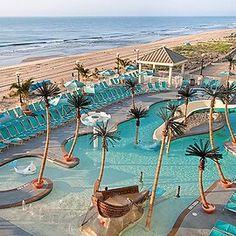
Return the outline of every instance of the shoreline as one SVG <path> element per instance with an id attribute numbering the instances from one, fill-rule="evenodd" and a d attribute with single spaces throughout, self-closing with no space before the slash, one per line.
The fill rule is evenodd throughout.
<path id="1" fill-rule="evenodd" d="M 5 66 L 0 66 L 0 74 L 1 70 L 14 68 L 15 67 L 21 67 L 26 66 L 37 63 L 44 63 L 62 59 L 69 59 L 79 57 L 83 58 L 88 56 L 92 56 L 93 54 L 108 53 L 113 51 L 126 50 L 135 49 L 137 48 L 145 50 L 144 52 L 139 54 L 144 54 L 155 49 L 148 50 L 150 46 L 155 46 L 159 47 L 163 45 L 173 47 L 181 45 L 181 41 L 183 43 L 189 39 L 192 44 L 196 44 L 198 42 L 203 42 L 208 41 L 212 39 L 220 39 L 227 35 L 231 33 L 236 33 L 236 25 L 235 28 L 225 29 L 210 30 L 198 33 L 193 33 L 184 35 L 172 36 L 174 37 L 169 36 L 158 39 L 147 43 L 139 44 L 135 44 L 122 47 L 116 47 L 110 48 L 94 51 L 90 51 L 85 53 L 81 53 L 69 55 L 57 55 L 35 56 L 30 56 L 24 59 L 19 63 L 11 65 Z M 208 37 L 209 33 L 217 37 Z M 197 38 L 202 36 L 204 40 L 199 40 L 201 39 Z M 160 43 L 164 40 L 164 44 Z M 135 54 L 134 52 L 131 54 Z M 115 53 L 114 56 L 115 58 Z"/>
<path id="2" fill-rule="evenodd" d="M 115 64 L 116 54 L 119 53 L 121 58 L 128 58 L 134 61 L 137 55 L 134 49 L 139 48 L 139 57 L 164 45 L 170 48 L 181 45 L 185 42 L 189 42 L 193 45 L 199 42 L 206 42 L 212 40 L 222 39 L 232 33 L 236 33 L 236 28 L 233 29 L 213 30 L 197 34 L 187 35 L 180 35 L 182 36 L 164 38 L 153 42 L 117 48 L 113 48 L 99 51 L 89 52 L 81 54 L 68 56 L 56 57 L 23 63 L 15 65 L 0 68 L 0 110 L 1 110 L 7 107 L 12 107 L 13 103 L 15 105 L 16 99 L 10 98 L 5 99 L 4 96 L 8 95 L 10 85 L 16 81 L 16 72 L 20 72 L 22 81 L 33 77 L 35 82 L 40 81 L 45 79 L 49 79 L 59 84 L 64 83 L 72 79 L 72 72 L 76 72 L 73 70 L 76 60 L 80 61 L 86 68 L 93 70 L 94 68 L 103 69 L 113 68 Z"/>

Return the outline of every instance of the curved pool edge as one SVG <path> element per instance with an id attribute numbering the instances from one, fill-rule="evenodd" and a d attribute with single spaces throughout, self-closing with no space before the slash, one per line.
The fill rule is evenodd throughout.
<path id="1" fill-rule="evenodd" d="M 65 145 L 72 139 L 73 139 L 74 136 L 70 136 L 61 143 L 61 148 L 63 155 L 69 154 L 68 153 L 65 148 Z M 133 119 L 134 119 L 134 118 L 126 116 L 125 119 L 119 122 L 115 122 L 113 126 L 115 131 L 118 129 L 118 126 Z M 164 99 L 153 103 L 149 106 L 147 106 L 147 110 L 150 110 L 151 107 L 159 103 L 166 102 L 170 101 L 172 99 Z M 86 132 L 79 134 L 78 138 L 79 137 L 87 135 L 92 134 L 92 131 L 88 132 Z"/>
<path id="2" fill-rule="evenodd" d="M 0 191 L 0 209 L 3 209 L 15 207 L 22 206 L 24 201 L 25 204 L 29 204 L 39 200 L 45 197 L 52 191 L 53 187 L 53 183 L 50 179 L 46 178 L 43 179 L 46 183 L 44 187 L 40 189 L 36 189 L 32 183 L 33 182 L 29 182 L 13 189 Z M 14 195 L 16 195 L 16 201 L 12 200 Z M 26 194 L 28 194 L 28 197 L 26 197 Z"/>

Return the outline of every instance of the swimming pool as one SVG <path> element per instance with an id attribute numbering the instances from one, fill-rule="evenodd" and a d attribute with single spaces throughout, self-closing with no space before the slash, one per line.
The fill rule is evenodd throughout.
<path id="1" fill-rule="evenodd" d="M 72 169 L 66 169 L 54 165 L 48 162 L 46 170 L 45 176 L 53 180 L 54 184 L 54 188 L 50 195 L 38 202 L 34 203 L 24 211 L 22 207 L 0 210 L 2 216 L 36 236 L 59 235 L 80 235 L 78 228 L 83 219 L 82 215 L 86 212 L 90 204 L 90 197 L 92 193 L 93 184 L 98 175 L 100 166 L 100 149 L 94 149 L 90 143 L 90 135 L 80 136 L 76 147 L 76 151 L 81 161 L 79 165 Z M 189 137 L 174 141 L 171 146 L 171 150 L 169 154 L 164 156 L 159 185 L 163 188 L 166 189 L 167 193 L 173 193 L 179 184 L 181 187 L 181 198 L 177 198 L 171 197 L 157 205 L 155 209 L 153 221 L 153 229 L 149 233 L 144 230 L 145 218 L 137 225 L 123 234 L 127 236 L 135 235 L 166 235 L 171 228 L 179 214 L 195 199 L 199 196 L 198 189 L 198 158 L 192 157 L 187 157 L 184 155 L 186 147 L 195 140 L 202 138 L 208 138 L 208 135 L 200 135 L 193 137 Z M 107 155 L 106 166 L 102 186 L 116 187 L 134 184 L 138 183 L 140 172 L 144 172 L 144 186 L 149 188 L 152 184 L 158 156 L 158 148 L 149 150 L 142 149 L 134 145 L 135 123 L 134 119 L 119 125 L 118 130 L 122 139 L 113 147 L 110 147 Z M 153 143 L 152 136 L 154 131 L 162 122 L 156 115 L 157 111 L 160 107 L 165 106 L 165 102 L 153 105 L 149 111 L 149 116 L 141 121 L 140 134 L 141 145 L 147 146 Z M 215 133 L 216 144 L 221 146 L 224 157 L 222 164 L 225 175 L 229 178 L 235 179 L 236 159 L 232 154 L 226 152 L 223 147 L 223 143 L 230 137 L 226 126 Z M 1 175 L 0 180 L 1 183 L 0 190 L 16 187 L 32 179 L 32 177 L 20 176 L 13 172 L 10 167 L 7 165 L 0 168 Z M 204 178 L 205 188 L 211 185 L 218 177 L 214 164 L 215 163 L 208 161 Z M 17 161 L 19 165 L 26 166 L 32 159 L 30 158 Z M 230 116 L 234 130 L 236 130 L 236 115 L 232 113 Z M 33 159 L 39 169 L 40 160 Z M 71 142 L 64 147 L 68 150 Z"/>

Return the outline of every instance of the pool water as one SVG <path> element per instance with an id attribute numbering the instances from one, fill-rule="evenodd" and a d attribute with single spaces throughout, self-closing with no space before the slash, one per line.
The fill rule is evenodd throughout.
<path id="1" fill-rule="evenodd" d="M 100 144 L 98 149 L 94 149 L 90 142 L 90 135 L 80 136 L 76 147 L 75 155 L 79 157 L 81 162 L 78 166 L 72 169 L 65 169 L 49 163 L 46 169 L 45 176 L 53 180 L 54 186 L 52 193 L 45 198 L 28 206 L 23 211 L 22 207 L 10 209 L 1 210 L 1 216 L 36 236 L 67 235 L 80 235 L 79 227 L 90 204 L 90 197 L 92 193 L 93 185 L 99 173 L 101 155 Z M 199 196 L 198 189 L 198 158 L 194 157 L 185 157 L 185 151 L 187 146 L 200 138 L 207 139 L 209 135 L 200 135 L 185 138 L 178 140 L 172 142 L 169 155 L 165 155 L 163 161 L 160 178 L 159 185 L 166 190 L 167 197 L 162 201 L 156 205 L 154 214 L 152 231 L 147 233 L 144 229 L 145 219 L 141 220 L 135 227 L 128 230 L 123 234 L 128 236 L 135 235 L 166 235 L 172 227 L 180 213 L 195 199 Z M 141 170 L 144 174 L 144 188 L 150 188 L 152 184 L 159 153 L 159 145 L 153 145 L 152 135 L 155 129 L 162 123 L 159 117 L 156 115 L 160 107 L 165 106 L 165 102 L 153 105 L 150 109 L 147 117 L 141 121 L 140 133 L 139 137 L 142 147 L 134 145 L 135 125 L 135 120 L 131 120 L 121 124 L 118 127 L 118 132 L 121 139 L 114 147 L 110 146 L 107 155 L 106 164 L 102 186 L 117 187 L 138 184 Z M 215 133 L 215 140 L 224 155 L 222 162 L 222 167 L 227 178 L 235 179 L 236 157 L 224 150 L 223 143 L 229 139 L 229 133 L 226 126 Z M 0 180 L 0 190 L 12 188 L 31 180 L 33 176 L 21 176 L 15 173 L 8 164 L 0 168 L 1 175 Z M 204 181 L 205 189 L 211 185 L 218 177 L 216 169 L 212 161 L 208 161 L 204 175 Z M 17 161 L 19 166 L 26 166 L 33 160 L 39 170 L 40 164 L 40 160 L 32 158 L 28 158 Z M 179 184 L 181 187 L 181 198 L 174 198 L 176 189 Z M 234 130 L 236 130 L 236 115 L 232 113 L 230 117 Z M 68 142 L 65 147 L 68 151 L 72 142 Z"/>

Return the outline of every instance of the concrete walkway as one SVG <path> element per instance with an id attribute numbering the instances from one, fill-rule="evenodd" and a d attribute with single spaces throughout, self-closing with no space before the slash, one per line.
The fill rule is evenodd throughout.
<path id="1" fill-rule="evenodd" d="M 193 202 L 189 207 L 184 210 L 178 218 L 176 222 L 168 236 L 188 236 L 192 235 L 197 236 L 205 236 L 209 234 L 215 223 L 218 220 L 224 221 L 233 225 L 236 225 L 236 220 L 235 213 L 233 213 L 224 208 L 224 207 L 236 189 L 236 187 L 234 184 L 233 188 L 225 189 L 221 186 L 221 184 L 217 181 L 206 191 L 207 195 L 207 201 L 216 205 L 216 211 L 212 214 L 207 214 L 203 212 L 201 205 L 200 198 Z"/>

